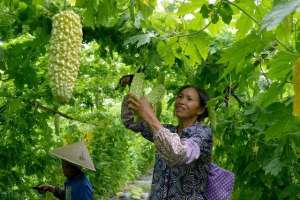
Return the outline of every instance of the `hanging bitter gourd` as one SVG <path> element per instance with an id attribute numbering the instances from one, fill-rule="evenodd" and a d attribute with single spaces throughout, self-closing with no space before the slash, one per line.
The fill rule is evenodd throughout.
<path id="1" fill-rule="evenodd" d="M 296 116 L 299 116 L 300 114 L 300 58 L 298 58 L 295 63 L 294 66 L 293 74 L 294 90 L 293 110 L 293 114 Z"/>
<path id="2" fill-rule="evenodd" d="M 138 97 L 140 97 L 144 95 L 144 79 L 145 77 L 143 73 L 136 73 L 133 78 L 131 84 L 130 89 L 130 93 L 131 93 L 137 96 Z"/>
<path id="3" fill-rule="evenodd" d="M 155 86 L 154 86 L 150 93 L 147 96 L 147 98 L 151 104 L 155 104 L 161 101 L 162 98 L 165 92 L 165 88 L 164 85 L 160 84 L 159 84 Z"/>
<path id="4" fill-rule="evenodd" d="M 152 106 L 154 110 L 154 111 L 159 117 L 161 110 L 161 101 L 165 92 L 165 87 L 161 84 L 156 84 L 158 85 L 154 86 L 150 93 L 146 96 L 147 99 Z M 133 79 L 131 83 L 130 92 L 140 98 L 140 97 L 144 96 L 145 82 L 145 77 L 143 73 L 136 73 L 133 78 Z M 136 122 L 140 120 L 138 117 L 135 117 L 134 121 Z"/>
<path id="5" fill-rule="evenodd" d="M 144 79 L 145 77 L 143 73 L 135 73 L 130 86 L 130 90 L 129 92 L 135 95 L 139 98 L 143 96 L 144 94 Z M 136 122 L 140 121 L 140 120 L 138 116 L 134 116 L 134 122 Z"/>
<path id="6" fill-rule="evenodd" d="M 49 53 L 49 62 L 48 73 L 50 80 L 50 84 L 54 98 L 61 103 L 66 103 L 70 100 L 75 83 L 76 78 L 79 70 L 80 64 L 80 57 L 82 41 L 82 26 L 80 21 L 80 17 L 72 11 L 66 10 L 67 11 L 62 11 L 54 16 L 53 19 L 52 29 L 50 42 Z"/>
<path id="7" fill-rule="evenodd" d="M 159 116 L 161 112 L 161 106 L 162 108 L 161 102 L 165 92 L 165 88 L 164 85 L 160 84 L 159 84 L 155 86 L 154 87 L 150 93 L 147 96 L 148 101 L 150 102 L 157 116 Z"/>

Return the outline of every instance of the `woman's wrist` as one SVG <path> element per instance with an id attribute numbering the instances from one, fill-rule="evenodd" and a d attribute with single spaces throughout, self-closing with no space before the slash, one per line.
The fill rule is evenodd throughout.
<path id="1" fill-rule="evenodd" d="M 161 123 L 160 122 L 155 115 L 153 116 L 152 116 L 146 121 L 149 126 L 150 126 L 154 134 L 158 132 L 162 127 Z"/>

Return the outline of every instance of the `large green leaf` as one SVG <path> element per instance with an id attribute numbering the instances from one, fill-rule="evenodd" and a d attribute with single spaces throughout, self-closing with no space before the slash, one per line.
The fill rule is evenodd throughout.
<path id="1" fill-rule="evenodd" d="M 266 173 L 270 173 L 270 174 L 275 176 L 279 174 L 279 173 L 282 169 L 282 167 L 283 167 L 281 162 L 280 162 L 279 158 L 275 158 L 275 159 L 270 161 L 265 167 L 264 165 L 264 169 Z"/>
<path id="2" fill-rule="evenodd" d="M 151 42 L 151 38 L 155 37 L 157 35 L 153 32 L 147 32 L 149 33 L 141 34 L 130 37 L 124 41 L 124 45 L 133 44 L 138 43 L 136 44 L 137 48 L 145 44 L 147 44 Z"/>
<path id="3" fill-rule="evenodd" d="M 294 0 L 286 2 L 276 5 L 271 12 L 266 15 L 263 20 L 262 23 L 261 29 L 263 30 L 264 29 L 271 30 L 284 20 L 284 18 L 299 8 L 300 4 L 300 1 L 298 0 Z"/>
<path id="4" fill-rule="evenodd" d="M 279 84 L 274 83 L 266 90 L 257 95 L 255 103 L 256 104 L 265 108 L 267 107 L 274 102 L 277 102 L 283 88 L 283 86 Z"/>
<path id="5" fill-rule="evenodd" d="M 205 22 L 201 15 L 199 14 L 201 13 L 197 13 L 193 15 L 195 16 L 193 19 L 186 22 L 187 24 L 186 26 L 187 30 L 196 31 L 197 31 L 203 28 Z"/>
<path id="6" fill-rule="evenodd" d="M 292 70 L 292 66 L 296 57 L 296 55 L 283 51 L 279 52 L 278 52 L 274 58 L 268 63 L 269 68 L 270 68 L 267 74 L 268 77 L 272 79 L 279 80 L 283 80 L 288 77 L 287 76 Z"/>
<path id="7" fill-rule="evenodd" d="M 240 39 L 244 37 L 249 31 L 250 33 L 250 31 L 253 26 L 253 22 L 249 17 L 245 15 L 241 15 L 241 16 L 236 23 L 236 26 L 238 30 L 237 35 L 236 35 L 238 39 Z"/>
<path id="8" fill-rule="evenodd" d="M 247 57 L 255 52 L 259 52 L 268 44 L 269 44 L 272 39 L 272 35 L 266 35 L 268 34 L 260 35 L 253 32 L 251 34 L 233 44 L 232 47 L 228 48 L 224 50 L 221 55 L 221 60 L 220 58 L 219 63 L 223 63 L 223 64 L 227 65 L 225 72 L 222 77 L 226 76 L 229 73 L 233 70 L 236 69 L 237 72 L 240 72 L 245 66 L 245 64 Z"/>
<path id="9" fill-rule="evenodd" d="M 201 6 L 206 2 L 202 1 L 192 0 L 191 2 L 183 3 L 182 3 L 178 9 L 177 13 L 180 17 L 181 16 L 191 13 L 194 13 L 194 11 L 201 8 Z"/>
<path id="10" fill-rule="evenodd" d="M 175 57 L 173 53 L 171 48 L 168 46 L 167 45 L 164 41 L 160 41 L 157 46 L 157 51 L 158 53 L 166 63 L 166 64 L 171 65 L 173 65 L 175 60 Z"/>
<path id="11" fill-rule="evenodd" d="M 208 50 L 211 38 L 210 37 L 207 33 L 203 32 L 201 32 L 187 38 L 187 42 L 191 44 L 192 45 L 191 48 L 192 48 L 198 52 L 204 60 L 206 59 L 208 54 Z"/>

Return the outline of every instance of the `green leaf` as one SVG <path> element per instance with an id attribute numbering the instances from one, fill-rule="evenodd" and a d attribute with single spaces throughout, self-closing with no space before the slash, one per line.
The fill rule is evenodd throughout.
<path id="1" fill-rule="evenodd" d="M 208 18 L 209 16 L 210 10 L 206 4 L 204 4 L 201 8 L 200 12 L 204 18 Z"/>
<path id="2" fill-rule="evenodd" d="M 266 141 L 268 141 L 272 139 L 278 138 L 282 136 L 286 133 L 286 130 L 283 129 L 288 129 L 290 124 L 288 120 L 284 119 L 281 120 L 283 121 L 277 121 L 267 129 L 264 133 L 265 133 Z"/>
<path id="3" fill-rule="evenodd" d="M 157 35 L 153 32 L 149 32 L 145 34 L 141 34 L 130 37 L 129 38 L 125 40 L 124 45 L 133 44 L 137 43 L 137 48 L 143 45 L 151 42 L 151 38 L 155 37 Z"/>
<path id="4" fill-rule="evenodd" d="M 94 7 L 88 7 L 87 10 L 86 9 L 83 13 L 83 22 L 84 26 L 94 28 L 95 26 L 95 17 L 96 13 L 93 8 Z"/>
<path id="5" fill-rule="evenodd" d="M 236 24 L 236 26 L 238 30 L 236 35 L 238 39 L 240 39 L 244 37 L 251 29 L 253 26 L 253 22 L 249 17 L 245 15 L 241 15 L 241 16 L 238 20 Z"/>
<path id="6" fill-rule="evenodd" d="M 279 158 L 275 158 L 275 159 L 271 161 L 265 166 L 262 168 L 265 170 L 266 174 L 270 173 L 271 175 L 276 176 L 277 176 L 282 169 L 282 167 L 283 167 L 281 162 L 280 162 Z"/>
<path id="7" fill-rule="evenodd" d="M 277 6 L 278 4 L 282 4 L 288 1 L 291 1 L 289 0 L 273 0 L 273 7 Z"/>
<path id="8" fill-rule="evenodd" d="M 179 43 L 182 49 L 182 53 L 188 58 L 189 63 L 191 63 L 193 65 L 202 59 L 201 58 L 201 57 L 198 51 L 197 52 L 196 44 L 195 42 L 190 40 L 190 38 L 180 38 L 179 41 Z M 184 58 L 181 54 L 180 57 Z"/>
<path id="9" fill-rule="evenodd" d="M 76 0 L 76 4 L 75 5 L 79 7 L 83 7 L 88 4 L 85 3 L 87 3 L 86 0 Z"/>
<path id="10" fill-rule="evenodd" d="M 278 98 L 281 93 L 283 86 L 278 84 L 274 83 L 265 91 L 259 94 L 256 98 L 255 104 L 256 104 L 265 108 L 274 102 L 278 101 Z"/>
<path id="11" fill-rule="evenodd" d="M 194 13 L 194 11 L 200 8 L 204 3 L 204 1 L 198 1 L 194 0 L 189 3 L 182 3 L 178 9 L 177 15 L 182 16 L 189 13 Z"/>
<path id="12" fill-rule="evenodd" d="M 171 48 L 169 48 L 169 47 L 164 41 L 160 41 L 157 46 L 156 45 L 157 51 L 158 53 L 161 57 L 166 63 L 166 64 L 170 65 L 170 66 L 174 64 L 175 60 L 175 57 L 173 53 Z"/>
<path id="13" fill-rule="evenodd" d="M 200 32 L 202 33 L 197 33 L 197 35 L 192 36 L 188 37 L 188 41 L 192 43 L 194 47 L 193 48 L 198 51 L 201 56 L 204 60 L 207 58 L 208 54 L 209 45 L 211 40 L 210 36 L 205 32 Z"/>
<path id="14" fill-rule="evenodd" d="M 223 63 L 227 65 L 229 65 L 228 66 L 223 74 L 221 78 L 223 78 L 224 77 L 234 69 L 238 72 L 239 72 L 244 69 L 245 65 L 246 57 L 247 57 L 255 52 L 259 52 L 271 41 L 273 37 L 272 34 L 268 34 L 260 35 L 253 32 L 251 34 L 235 43 L 230 48 L 223 50 L 225 51 L 221 53 L 221 58 L 218 63 Z"/>
<path id="15" fill-rule="evenodd" d="M 169 29 L 170 30 L 175 30 L 177 25 L 178 25 L 179 20 L 180 21 L 178 17 L 174 15 L 167 15 L 165 18 L 165 27 L 166 25 Z"/>
<path id="16" fill-rule="evenodd" d="M 287 186 L 286 186 L 280 194 L 280 198 L 284 199 L 288 198 L 290 200 L 295 200 L 299 199 L 300 191 L 300 184 L 291 184 Z"/>
<path id="17" fill-rule="evenodd" d="M 296 56 L 287 52 L 281 52 L 283 51 L 279 52 L 278 52 L 274 58 L 268 63 L 269 69 L 267 76 L 272 79 L 279 80 L 283 80 L 288 77 L 286 76 L 292 71 L 292 67 L 293 63 L 296 58 Z"/>
<path id="18" fill-rule="evenodd" d="M 281 41 L 281 42 L 286 44 L 286 46 L 287 46 L 291 45 L 292 29 L 292 24 L 293 24 L 292 20 L 293 20 L 292 16 L 289 16 L 284 19 L 283 20 L 276 29 L 275 34 L 276 32 L 276 38 Z"/>
<path id="19" fill-rule="evenodd" d="M 272 139 L 280 138 L 289 135 L 299 135 L 300 122 L 299 119 L 297 119 L 290 115 L 287 115 L 275 121 L 275 123 L 270 126 L 265 132 L 266 140 L 268 141 Z"/>
<path id="20" fill-rule="evenodd" d="M 224 2 L 218 11 L 220 15 L 221 16 L 224 23 L 228 24 L 230 23 L 232 19 L 233 11 L 229 5 L 227 4 L 229 3 Z"/>
<path id="21" fill-rule="evenodd" d="M 255 1 L 251 0 L 244 0 L 240 1 L 237 1 L 236 4 L 240 7 L 244 9 L 242 10 L 245 10 L 248 14 L 253 15 L 254 15 L 254 14 L 256 11 L 257 5 L 256 7 Z M 242 12 L 240 13 L 244 15 Z"/>
<path id="22" fill-rule="evenodd" d="M 118 10 L 117 5 L 115 2 L 116 1 L 108 0 L 101 0 L 103 1 L 99 1 L 99 4 L 95 14 L 96 15 L 95 24 L 99 25 L 99 26 L 103 25 L 107 27 L 111 27 L 115 25 L 116 24 L 118 20 L 117 16 L 118 12 L 115 12 Z"/>
<path id="23" fill-rule="evenodd" d="M 261 30 L 268 29 L 266 30 L 271 30 L 276 27 L 278 26 L 278 24 L 282 22 L 286 16 L 287 16 L 299 8 L 300 4 L 300 1 L 298 0 L 293 0 L 293 1 L 282 3 L 275 6 L 272 11 L 265 16 L 262 22 Z"/>
<path id="24" fill-rule="evenodd" d="M 156 6 L 157 2 L 156 0 L 135 0 L 138 10 L 141 11 L 141 12 L 145 18 L 150 15 L 151 15 Z"/>
<path id="25" fill-rule="evenodd" d="M 297 35 L 296 36 L 297 40 L 296 41 L 296 48 L 297 52 L 300 52 L 300 27 L 298 27 L 296 31 Z"/>
<path id="26" fill-rule="evenodd" d="M 42 5 L 46 2 L 43 0 L 32 0 L 32 4 L 35 5 Z"/>
<path id="27" fill-rule="evenodd" d="M 202 14 L 196 13 L 198 14 L 194 14 L 195 18 L 187 22 L 187 24 L 186 29 L 189 30 L 193 31 L 197 31 L 203 28 L 204 24 L 204 20 L 201 15 Z"/>
<path id="28" fill-rule="evenodd" d="M 213 12 L 212 16 L 211 17 L 211 21 L 214 25 L 215 24 L 219 21 L 219 14 L 217 12 Z"/>

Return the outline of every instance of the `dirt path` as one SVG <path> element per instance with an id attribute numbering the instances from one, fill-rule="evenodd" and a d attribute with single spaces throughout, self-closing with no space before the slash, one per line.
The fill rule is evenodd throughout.
<path id="1" fill-rule="evenodd" d="M 116 197 L 111 198 L 111 200 L 145 200 L 148 198 L 150 190 L 152 178 L 152 170 L 151 170 L 143 176 L 136 180 L 127 184 L 122 192 L 119 192 Z"/>

